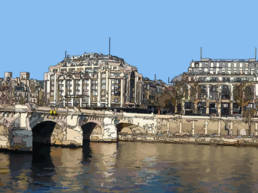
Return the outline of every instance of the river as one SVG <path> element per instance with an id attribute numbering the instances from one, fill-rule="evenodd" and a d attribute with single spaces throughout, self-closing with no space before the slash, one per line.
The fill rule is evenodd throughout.
<path id="1" fill-rule="evenodd" d="M 82 148 L 40 147 L 34 153 L 0 152 L 0 192 L 111 192 L 209 192 L 258 192 L 258 149 L 254 147 L 209 146 L 205 145 L 175 144 L 163 144 L 119 142 L 118 144 L 106 143 L 91 143 Z"/>

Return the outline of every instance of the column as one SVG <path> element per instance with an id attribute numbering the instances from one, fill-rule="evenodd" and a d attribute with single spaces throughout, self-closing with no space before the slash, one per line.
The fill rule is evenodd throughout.
<path id="1" fill-rule="evenodd" d="M 112 87 L 111 80 L 109 77 L 108 83 L 109 81 L 109 85 L 108 96 L 108 107 L 111 107 L 111 97 Z"/>
<path id="2" fill-rule="evenodd" d="M 131 77 L 129 75 L 127 81 L 127 86 L 126 97 L 126 101 L 131 102 L 131 95 L 130 94 L 131 90 L 130 81 Z"/>
<path id="3" fill-rule="evenodd" d="M 97 99 L 97 106 L 100 107 L 101 105 L 101 74 L 102 73 L 98 72 L 98 86 L 97 90 L 98 94 Z"/>
<path id="4" fill-rule="evenodd" d="M 142 81 L 139 85 L 139 89 L 138 87 L 139 91 L 139 105 L 143 104 L 142 103 L 143 98 L 142 93 L 142 88 L 143 90 L 142 85 Z"/>
<path id="5" fill-rule="evenodd" d="M 121 91 L 120 89 L 120 107 L 123 107 L 124 103 L 124 80 L 125 79 L 121 78 L 120 87 Z"/>
<path id="6" fill-rule="evenodd" d="M 66 99 L 67 101 L 66 96 L 66 91 L 67 93 L 66 88 L 66 81 L 64 78 L 63 82 L 64 80 L 64 88 L 63 92 L 64 90 L 63 99 L 64 99 L 63 101 L 63 105 L 65 108 L 66 104 Z"/>
<path id="7" fill-rule="evenodd" d="M 75 86 L 74 87 L 75 83 L 74 85 L 75 80 L 73 78 L 71 82 L 72 82 L 72 87 L 71 85 L 72 89 L 71 87 L 72 92 L 71 96 L 72 95 L 71 99 L 71 103 L 72 107 L 74 106 L 74 102 L 75 92 L 75 88 L 74 90 Z"/>
<path id="8" fill-rule="evenodd" d="M 197 113 L 198 107 L 198 101 L 194 101 L 194 113 Z"/>
<path id="9" fill-rule="evenodd" d="M 220 136 L 221 132 L 221 121 L 219 119 L 219 121 L 218 125 L 219 123 L 218 128 L 218 136 Z"/>
<path id="10" fill-rule="evenodd" d="M 180 121 L 179 124 L 179 132 L 181 135 L 182 131 L 182 121 Z"/>
<path id="11" fill-rule="evenodd" d="M 188 83 L 187 85 L 187 89 L 188 95 L 187 100 L 191 99 L 190 98 L 191 92 L 191 87 Z"/>
<path id="12" fill-rule="evenodd" d="M 234 88 L 232 84 L 231 83 L 230 93 L 231 91 L 230 96 L 230 114 L 233 115 L 233 100 L 234 102 L 233 90 Z"/>
<path id="13" fill-rule="evenodd" d="M 194 127 L 194 119 L 192 122 L 192 134 L 194 137 L 195 132 Z"/>
<path id="14" fill-rule="evenodd" d="M 206 119 L 205 124 L 205 135 L 207 135 L 207 129 L 208 123 Z"/>
<path id="15" fill-rule="evenodd" d="M 218 107 L 217 108 L 218 116 L 221 117 L 221 85 L 219 85 L 218 88 L 218 98 L 219 96 L 218 101 Z"/>
<path id="16" fill-rule="evenodd" d="M 57 86 L 56 73 L 54 76 L 54 104 L 56 104 L 57 94 Z"/>
<path id="17" fill-rule="evenodd" d="M 89 85 L 88 95 L 89 97 L 88 104 L 89 108 L 91 105 L 91 79 L 89 77 Z"/>
<path id="18" fill-rule="evenodd" d="M 105 97 L 106 95 L 105 99 L 106 97 L 105 102 L 107 107 L 108 106 L 108 102 L 109 90 L 108 92 L 109 88 L 109 81 L 108 83 L 109 77 L 109 73 L 110 72 L 106 71 L 106 90 Z"/>
<path id="19" fill-rule="evenodd" d="M 185 115 L 185 100 L 182 100 L 181 105 L 181 114 L 184 115 Z"/>
<path id="20" fill-rule="evenodd" d="M 233 101 L 231 101 L 230 104 L 230 115 L 233 115 Z"/>
<path id="21" fill-rule="evenodd" d="M 230 125 L 230 134 L 232 137 L 233 131 L 233 122 L 231 120 Z"/>
<path id="22" fill-rule="evenodd" d="M 206 114 L 209 115 L 209 107 L 210 93 L 210 86 L 208 85 L 206 85 L 207 98 L 206 101 Z"/>
<path id="23" fill-rule="evenodd" d="M 81 94 L 80 99 L 80 107 L 82 107 L 82 103 L 83 93 L 83 81 L 84 80 L 80 79 L 80 96 Z"/>
<path id="24" fill-rule="evenodd" d="M 51 83 L 50 73 L 48 73 L 47 76 L 47 80 L 45 80 L 45 94 L 47 97 L 46 103 L 47 102 L 49 102 L 50 97 Z"/>
<path id="25" fill-rule="evenodd" d="M 136 104 L 134 105 L 138 104 L 137 98 L 137 94 L 138 86 L 137 88 L 138 79 L 138 75 L 136 76 L 135 74 L 135 90 L 133 91 L 135 91 L 134 95 L 135 95 L 134 99 L 135 99 L 134 103 Z"/>
<path id="26" fill-rule="evenodd" d="M 234 99 L 233 95 L 233 91 L 234 89 L 233 84 L 231 84 L 230 93 L 231 91 L 230 96 L 230 100 L 233 101 Z"/>

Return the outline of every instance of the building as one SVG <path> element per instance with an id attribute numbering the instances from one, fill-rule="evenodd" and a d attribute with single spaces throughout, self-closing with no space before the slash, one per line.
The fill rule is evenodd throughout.
<path id="1" fill-rule="evenodd" d="M 50 105 L 65 106 L 76 106 L 84 108 L 87 107 L 106 107 L 110 108 L 117 107 L 115 108 L 138 107 L 142 105 L 142 75 L 137 72 L 137 68 L 128 64 L 121 58 L 114 56 L 95 53 L 86 53 L 79 56 L 65 56 L 64 60 L 54 66 L 49 66 L 49 72 L 45 73 L 44 79 L 46 99 Z"/>
<path id="2" fill-rule="evenodd" d="M 252 107 L 252 108 L 256 107 L 256 98 L 258 94 L 258 62 L 254 59 L 243 60 L 217 59 L 211 59 L 202 59 L 199 61 L 192 61 L 188 69 L 188 72 L 184 75 L 187 80 L 182 80 L 187 82 L 187 91 L 184 96 L 181 107 L 184 114 L 190 114 L 195 113 L 205 115 L 215 114 L 221 116 L 240 114 L 243 109 L 242 108 Z M 242 94 L 238 91 L 242 88 Z"/>
<path id="3" fill-rule="evenodd" d="M 44 102 L 39 100 L 41 99 L 43 100 L 43 87 L 43 81 L 36 80 L 34 79 L 30 79 L 30 73 L 28 72 L 22 72 L 20 73 L 20 77 L 13 78 L 12 76 L 12 72 L 5 72 L 4 74 L 4 78 L 0 80 L 0 92 L 1 104 L 19 104 L 32 103 L 37 104 L 43 103 L 41 104 L 42 106 Z"/>
<path id="4" fill-rule="evenodd" d="M 150 80 L 150 79 L 145 77 L 144 79 L 143 77 L 143 99 L 144 107 L 148 109 L 149 111 L 154 112 L 158 112 L 159 104 L 159 98 L 165 91 L 165 90 L 167 87 L 166 83 L 165 83 L 161 80 Z"/>

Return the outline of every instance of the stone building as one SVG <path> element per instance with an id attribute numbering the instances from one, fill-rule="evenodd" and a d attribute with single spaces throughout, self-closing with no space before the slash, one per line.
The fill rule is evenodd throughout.
<path id="1" fill-rule="evenodd" d="M 167 84 L 161 80 L 151 80 L 148 78 L 143 78 L 143 99 L 144 107 L 153 112 L 157 112 L 158 110 L 158 101 L 160 96 L 164 93 L 166 88 L 167 88 Z"/>
<path id="2" fill-rule="evenodd" d="M 182 100 L 182 105 L 183 113 L 188 114 L 196 113 L 199 114 L 215 114 L 219 116 L 232 115 L 241 113 L 243 107 L 250 107 L 254 108 L 257 95 L 258 95 L 258 62 L 254 59 L 243 60 L 211 59 L 205 59 L 205 58 L 198 61 L 193 61 L 191 62 L 185 77 L 187 77 L 187 92 Z M 242 87 L 243 95 L 238 97 L 247 97 L 247 95 L 251 95 L 247 101 L 240 100 L 241 98 L 237 101 L 236 94 L 239 94 L 238 90 L 241 84 Z M 242 101 L 240 105 L 239 101 Z"/>
<path id="3" fill-rule="evenodd" d="M 64 60 L 54 66 L 49 66 L 49 72 L 45 73 L 44 80 L 46 99 L 50 105 L 65 106 L 92 107 L 107 107 L 111 108 L 115 107 L 119 108 L 132 107 L 139 107 L 142 103 L 143 94 L 142 91 L 142 75 L 138 73 L 137 68 L 128 64 L 121 58 L 114 56 L 95 53 L 86 53 L 79 56 L 65 56 Z"/>
<path id="4" fill-rule="evenodd" d="M 5 72 L 4 75 L 4 79 L 3 77 L 0 81 L 0 92 L 1 104 L 16 104 L 20 103 L 21 104 L 30 103 L 39 104 L 40 102 L 40 98 L 43 99 L 43 81 L 36 80 L 34 79 L 30 79 L 30 73 L 28 72 L 22 72 L 20 73 L 20 77 L 13 78 L 12 72 Z"/>

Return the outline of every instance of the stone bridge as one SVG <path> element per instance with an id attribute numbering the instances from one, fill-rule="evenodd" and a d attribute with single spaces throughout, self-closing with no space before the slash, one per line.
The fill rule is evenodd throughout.
<path id="1" fill-rule="evenodd" d="M 153 115 L 146 115 L 139 117 L 135 116 L 135 114 L 123 113 L 115 113 L 111 111 L 89 110 L 80 110 L 76 108 L 70 109 L 58 108 L 56 111 L 56 115 L 50 115 L 50 107 L 34 107 L 30 105 L 17 105 L 11 106 L 0 107 L 0 148 L 4 149 L 17 150 L 31 151 L 33 146 L 33 142 L 45 143 L 49 143 L 53 145 L 76 146 L 82 146 L 84 140 L 92 141 L 115 142 L 118 140 L 118 131 L 122 129 L 125 126 L 135 125 L 144 128 L 153 132 L 156 125 Z"/>
<path id="2" fill-rule="evenodd" d="M 31 105 L 17 105 L 13 106 L 0 106 L 0 148 L 3 149 L 27 151 L 32 151 L 34 142 L 39 143 L 66 146 L 82 146 L 84 141 L 115 142 L 119 140 L 132 141 L 169 141 L 168 137 L 183 136 L 210 136 L 212 135 L 221 136 L 231 135 L 232 136 L 246 135 L 250 129 L 250 135 L 258 136 L 257 119 L 252 120 L 249 127 L 247 122 L 241 119 L 231 118 L 192 117 L 173 115 L 164 115 L 144 114 L 107 111 L 79 109 L 75 108 L 71 109 L 58 108 L 55 115 L 50 115 L 50 107 L 34 107 Z"/>

